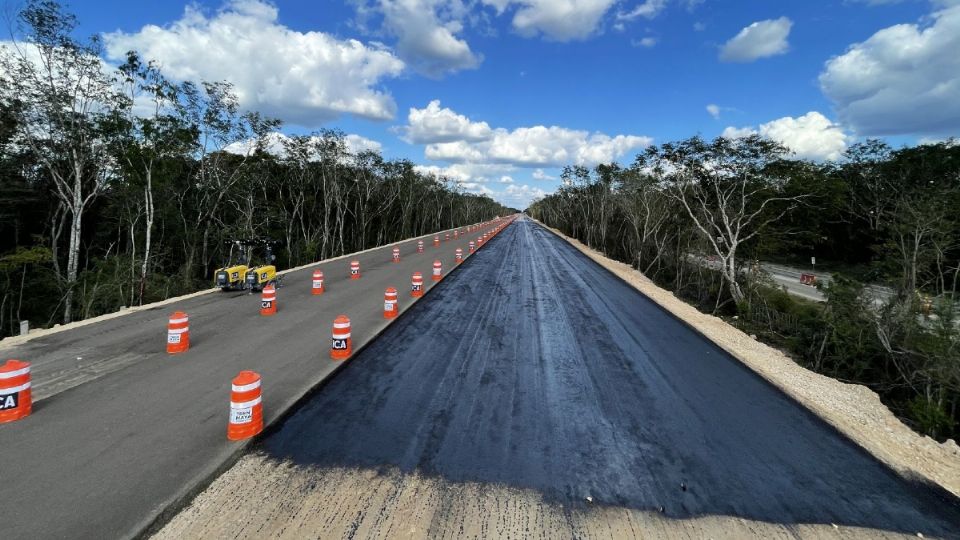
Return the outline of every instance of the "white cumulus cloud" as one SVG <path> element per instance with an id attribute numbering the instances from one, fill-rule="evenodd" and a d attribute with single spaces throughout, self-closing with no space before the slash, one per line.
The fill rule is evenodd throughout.
<path id="1" fill-rule="evenodd" d="M 521 35 L 530 37 L 540 34 L 551 40 L 560 41 L 582 40 L 595 33 L 604 15 L 618 0 L 481 0 L 484 4 L 494 7 L 500 15 L 510 8 L 515 8 L 512 23 L 513 28 Z"/>
<path id="2" fill-rule="evenodd" d="M 459 114 L 448 108 L 441 108 L 440 100 L 432 100 L 425 109 L 410 108 L 408 116 L 408 124 L 402 130 L 404 134 L 404 140 L 411 143 L 418 144 L 440 143 L 458 141 L 479 141 L 489 139 L 493 133 L 487 122 L 472 122 L 466 116 Z"/>
<path id="3" fill-rule="evenodd" d="M 455 141 L 453 142 L 429 144 L 425 149 L 425 155 L 428 159 L 440 161 L 455 162 L 480 162 L 485 161 L 486 156 L 485 152 L 474 144 L 466 141 Z"/>
<path id="4" fill-rule="evenodd" d="M 503 192 L 495 194 L 494 197 L 504 205 L 520 209 L 524 209 L 528 207 L 532 201 L 546 196 L 549 193 L 541 188 L 532 186 L 525 184 L 513 184 L 508 186 Z"/>
<path id="5" fill-rule="evenodd" d="M 469 182 L 480 184 L 493 183 L 509 173 L 515 171 L 515 167 L 503 164 L 454 163 L 448 166 L 426 165 L 416 165 L 414 169 L 421 173 L 439 177 L 445 177 L 460 183 Z"/>
<path id="6" fill-rule="evenodd" d="M 667 4 L 667 0 L 646 0 L 636 5 L 631 11 L 617 13 L 617 19 L 622 20 L 631 21 L 639 17 L 643 17 L 649 19 L 654 19 L 663 11 Z"/>
<path id="7" fill-rule="evenodd" d="M 819 112 L 813 111 L 797 118 L 785 117 L 762 124 L 756 129 L 749 127 L 737 128 L 728 126 L 721 135 L 728 138 L 735 138 L 758 134 L 780 143 L 787 147 L 799 158 L 817 160 L 836 160 L 840 158 L 847 147 L 850 137 L 839 127 Z"/>
<path id="8" fill-rule="evenodd" d="M 631 40 L 631 45 L 635 47 L 650 48 L 654 47 L 658 42 L 657 38 L 648 36 L 637 40 Z"/>
<path id="9" fill-rule="evenodd" d="M 353 154 L 358 154 L 365 151 L 373 151 L 378 153 L 382 151 L 382 145 L 380 142 L 355 134 L 349 134 L 345 136 L 345 141 L 348 151 Z"/>
<path id="10" fill-rule="evenodd" d="M 960 2 L 940 2 L 945 8 L 933 13 L 925 24 L 899 24 L 880 30 L 863 42 L 851 45 L 845 53 L 829 60 L 819 78 L 821 90 L 835 104 L 839 119 L 863 136 L 906 134 L 956 134 L 960 128 Z"/>
<path id="11" fill-rule="evenodd" d="M 168 76 L 179 81 L 227 80 L 233 83 L 242 106 L 303 126 L 313 126 L 336 118 L 345 113 L 378 120 L 394 118 L 396 106 L 391 96 L 378 86 L 385 79 L 397 77 L 406 65 L 390 51 L 353 40 L 341 40 L 321 32 L 298 32 L 278 23 L 278 9 L 271 4 L 258 0 L 232 0 L 211 16 L 194 5 L 188 5 L 180 19 L 166 26 L 148 25 L 133 33 L 117 32 L 105 34 L 104 39 L 108 58 L 116 60 L 124 59 L 128 50 L 138 50 L 144 58 L 157 61 Z"/>
<path id="12" fill-rule="evenodd" d="M 715 104 L 709 104 L 705 107 L 708 114 L 715 119 L 720 119 L 721 110 L 719 106 Z"/>
<path id="13" fill-rule="evenodd" d="M 723 45 L 720 52 L 720 60 L 728 62 L 750 62 L 762 58 L 783 54 L 790 48 L 787 40 L 793 23 L 789 18 L 785 17 L 780 18 L 755 22 L 744 28 L 735 36 Z"/>
<path id="14" fill-rule="evenodd" d="M 517 128 L 513 130 L 497 129 L 490 141 L 471 143 L 461 141 L 426 146 L 427 158 L 452 162 L 483 162 L 506 163 L 522 167 L 555 167 L 571 164 L 591 166 L 616 160 L 631 150 L 649 146 L 653 141 L 648 137 L 625 135 L 610 136 L 600 133 L 591 133 L 581 130 L 573 130 L 556 126 L 534 126 Z"/>
<path id="15" fill-rule="evenodd" d="M 533 171 L 532 175 L 531 175 L 533 179 L 547 181 L 552 180 L 556 180 L 556 177 L 547 174 L 543 169 L 538 168 Z"/>
<path id="16" fill-rule="evenodd" d="M 648 146 L 652 143 L 651 137 L 630 135 L 610 135 L 554 126 L 549 127 L 540 125 L 513 129 L 492 128 L 485 122 L 476 122 L 447 108 L 441 109 L 439 101 L 433 101 L 424 109 L 411 109 L 407 125 L 400 128 L 408 141 L 426 144 L 425 155 L 428 159 L 453 163 L 497 163 L 530 168 L 556 167 L 573 164 L 590 166 L 619 159 L 630 151 Z"/>
<path id="17" fill-rule="evenodd" d="M 476 68 L 482 62 L 482 57 L 472 51 L 467 41 L 457 35 L 463 31 L 463 21 L 469 8 L 460 1 L 430 0 L 366 0 L 359 5 L 361 13 L 375 12 L 382 15 L 384 31 L 397 39 L 395 47 L 400 57 L 416 71 L 429 77 L 438 78 L 446 74 L 462 70 Z"/>

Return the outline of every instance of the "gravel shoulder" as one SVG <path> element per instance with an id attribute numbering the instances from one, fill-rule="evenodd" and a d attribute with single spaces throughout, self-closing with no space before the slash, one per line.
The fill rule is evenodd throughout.
<path id="1" fill-rule="evenodd" d="M 900 421 L 880 400 L 877 394 L 864 386 L 844 383 L 804 368 L 780 351 L 756 340 L 718 317 L 703 313 L 654 283 L 629 265 L 612 259 L 557 230 L 540 224 L 683 321 L 841 432 L 876 458 L 908 479 L 921 479 L 943 487 L 955 496 L 960 497 L 960 447 L 951 439 L 942 444 L 926 436 L 921 436 Z"/>
<path id="2" fill-rule="evenodd" d="M 473 482 L 453 483 L 441 478 L 401 472 L 393 469 L 303 467 L 258 453 L 247 456 L 217 480 L 195 502 L 155 536 L 154 540 L 212 539 L 386 538 L 447 539 L 496 538 L 540 539 L 568 538 L 591 539 L 689 539 L 740 540 L 744 538 L 789 539 L 905 539 L 917 536 L 836 524 L 778 524 L 727 516 L 707 515 L 678 521 L 655 512 L 610 506 L 570 507 L 547 501 L 536 491 Z"/>

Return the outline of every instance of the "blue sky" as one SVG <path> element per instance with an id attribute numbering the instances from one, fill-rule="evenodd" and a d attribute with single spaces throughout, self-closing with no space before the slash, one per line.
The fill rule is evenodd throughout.
<path id="1" fill-rule="evenodd" d="M 466 187 L 523 209 L 532 197 L 555 190 L 561 165 L 616 160 L 627 163 L 645 146 L 699 134 L 708 137 L 758 132 L 782 142 L 804 159 L 836 159 L 848 145 L 865 136 L 883 136 L 897 146 L 960 135 L 960 0 L 721 1 L 717 0 L 364 0 L 305 2 L 242 0 L 186 3 L 110 1 L 71 2 L 84 34 L 103 33 L 110 58 L 132 47 L 157 60 L 173 79 L 229 79 L 236 84 L 244 105 L 285 119 L 287 133 L 333 126 L 351 134 L 357 147 L 378 147 L 389 158 L 408 158 L 430 171 L 459 180 Z"/>

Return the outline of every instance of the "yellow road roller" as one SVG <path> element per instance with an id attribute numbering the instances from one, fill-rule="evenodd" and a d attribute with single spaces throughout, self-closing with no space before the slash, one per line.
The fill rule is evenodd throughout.
<path id="1" fill-rule="evenodd" d="M 245 278 L 248 272 L 248 268 L 245 257 L 246 247 L 243 241 L 239 240 L 224 242 L 230 245 L 224 267 L 218 269 L 215 273 L 215 285 L 224 291 L 239 290 L 243 290 L 247 288 Z M 236 264 L 232 263 L 235 255 L 237 259 Z"/>

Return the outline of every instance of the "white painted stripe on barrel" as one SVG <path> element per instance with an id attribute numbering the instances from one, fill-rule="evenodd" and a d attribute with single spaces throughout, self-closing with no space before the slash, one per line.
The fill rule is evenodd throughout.
<path id="1" fill-rule="evenodd" d="M 31 382 L 27 382 L 22 384 L 18 386 L 10 388 L 0 388 L 0 395 L 8 395 L 18 393 L 27 389 L 31 388 Z"/>
<path id="2" fill-rule="evenodd" d="M 261 379 L 254 382 L 244 385 L 231 385 L 232 391 L 237 392 L 246 392 L 261 387 Z"/>
<path id="3" fill-rule="evenodd" d="M 17 370 L 6 372 L 0 372 L 0 379 L 7 379 L 17 377 L 26 374 L 30 373 L 30 367 L 28 366 Z"/>
<path id="4" fill-rule="evenodd" d="M 241 409 L 250 408 L 257 405 L 261 403 L 262 399 L 262 396 L 250 401 L 239 403 L 231 402 L 229 406 L 233 409 Z"/>

